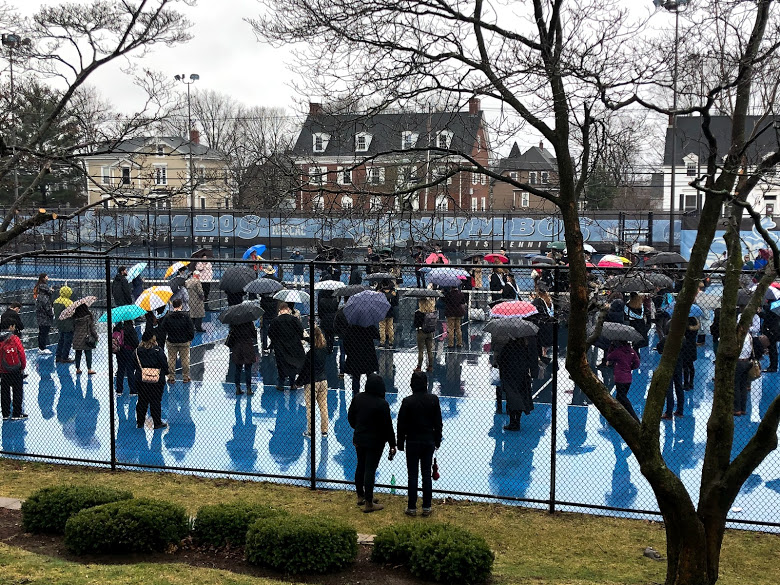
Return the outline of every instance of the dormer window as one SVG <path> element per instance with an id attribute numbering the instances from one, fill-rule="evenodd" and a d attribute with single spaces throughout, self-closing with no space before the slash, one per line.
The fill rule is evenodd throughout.
<path id="1" fill-rule="evenodd" d="M 686 176 L 695 177 L 698 173 L 698 157 L 692 153 L 683 158 L 685 164 L 686 172 Z"/>
<path id="2" fill-rule="evenodd" d="M 415 147 L 419 136 L 419 134 L 414 132 L 408 131 L 402 131 L 402 142 L 401 146 L 403 150 L 407 150 L 411 149 Z"/>
<path id="3" fill-rule="evenodd" d="M 440 131 L 437 135 L 437 140 L 436 142 L 437 148 L 444 149 L 449 149 L 451 142 L 453 134 L 450 130 Z"/>
<path id="4" fill-rule="evenodd" d="M 162 144 L 157 144 L 156 147 L 156 152 L 157 156 L 163 156 L 164 154 L 164 145 Z"/>
<path id="5" fill-rule="evenodd" d="M 330 137 L 331 136 L 325 133 L 314 133 L 313 136 L 313 152 L 324 152 L 327 148 Z"/>
<path id="6" fill-rule="evenodd" d="M 372 137 L 369 133 L 362 132 L 355 135 L 355 152 L 365 152 L 369 149 Z"/>

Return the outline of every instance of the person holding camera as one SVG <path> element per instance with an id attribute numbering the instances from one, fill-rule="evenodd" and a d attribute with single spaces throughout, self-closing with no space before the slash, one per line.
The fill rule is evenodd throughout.
<path id="1" fill-rule="evenodd" d="M 373 496 L 375 476 L 386 442 L 390 445 L 388 460 L 392 460 L 396 453 L 396 443 L 389 406 L 385 396 L 385 383 L 380 375 L 373 373 L 368 375 L 365 386 L 365 392 L 356 395 L 351 402 L 348 412 L 348 422 L 354 430 L 353 441 L 357 456 L 355 479 L 358 506 L 364 506 L 363 511 L 367 513 L 380 510 L 384 508 Z"/>

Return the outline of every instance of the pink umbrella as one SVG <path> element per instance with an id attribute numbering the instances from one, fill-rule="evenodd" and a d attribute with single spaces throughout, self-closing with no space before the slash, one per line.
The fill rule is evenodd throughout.
<path id="1" fill-rule="evenodd" d="M 606 260 L 603 260 L 599 261 L 597 266 L 599 267 L 606 268 L 623 268 L 624 264 L 621 262 L 614 262 Z"/>
<path id="2" fill-rule="evenodd" d="M 492 317 L 500 318 L 515 317 L 525 317 L 539 313 L 537 309 L 531 302 L 525 301 L 507 301 L 496 304 L 491 310 L 490 313 Z"/>
<path id="3" fill-rule="evenodd" d="M 495 253 L 491 253 L 484 256 L 484 260 L 489 263 L 500 263 L 505 264 L 509 262 L 508 257 L 502 254 Z"/>
<path id="4" fill-rule="evenodd" d="M 436 253 L 434 252 L 429 255 L 426 259 L 426 264 L 432 264 L 437 263 L 450 264 L 449 260 L 444 254 L 440 253 Z"/>

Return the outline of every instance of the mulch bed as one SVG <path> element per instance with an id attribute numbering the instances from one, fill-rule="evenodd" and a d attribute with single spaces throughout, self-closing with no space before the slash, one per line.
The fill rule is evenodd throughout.
<path id="1" fill-rule="evenodd" d="M 0 542 L 37 554 L 85 564 L 130 564 L 139 562 L 187 564 L 196 567 L 225 570 L 235 573 L 280 580 L 289 579 L 288 575 L 251 565 L 244 560 L 243 548 L 215 548 L 197 546 L 188 539 L 182 542 L 181 546 L 169 553 L 92 556 L 75 556 L 68 552 L 64 545 L 64 536 L 25 533 L 22 529 L 21 511 L 16 510 L 0 509 Z M 384 566 L 370 561 L 371 547 L 359 545 L 357 560 L 351 567 L 338 573 L 327 575 L 294 575 L 297 582 L 325 585 L 349 585 L 359 583 L 363 585 L 420 585 L 428 583 L 412 576 L 405 567 Z"/>

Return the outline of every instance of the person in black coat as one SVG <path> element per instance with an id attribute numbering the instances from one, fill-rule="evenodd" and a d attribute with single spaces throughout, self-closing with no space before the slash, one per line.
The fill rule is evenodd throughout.
<path id="1" fill-rule="evenodd" d="M 127 279 L 127 268 L 124 266 L 120 266 L 114 279 L 111 286 L 111 290 L 114 303 L 114 306 L 120 306 L 133 304 L 133 299 L 131 286 Z"/>
<path id="2" fill-rule="evenodd" d="M 688 317 L 688 325 L 685 332 L 680 352 L 680 358 L 682 365 L 683 389 L 690 390 L 694 388 L 695 368 L 695 362 L 698 357 L 697 344 L 697 340 L 700 327 L 700 321 L 695 317 Z"/>
<path id="3" fill-rule="evenodd" d="M 763 307 L 762 314 L 762 333 L 767 336 L 769 343 L 768 349 L 769 361 L 769 367 L 763 371 L 773 373 L 778 371 L 778 342 L 780 342 L 780 315 L 771 310 L 770 303 L 767 302 Z"/>
<path id="4" fill-rule="evenodd" d="M 386 443 L 390 444 L 389 459 L 392 460 L 396 452 L 396 445 L 389 405 L 385 398 L 385 385 L 382 377 L 377 374 L 370 374 L 366 381 L 366 391 L 355 396 L 350 405 L 347 418 L 350 425 L 354 430 L 353 441 L 357 456 L 357 464 L 355 474 L 355 481 L 358 506 L 365 506 L 363 511 L 367 513 L 383 509 L 383 506 L 374 500 L 373 493 L 376 472 Z"/>
<path id="5" fill-rule="evenodd" d="M 127 320 L 116 324 L 113 329 L 114 335 L 121 333 L 122 342 L 119 351 L 116 355 L 117 359 L 116 386 L 116 394 L 121 395 L 124 390 L 124 378 L 126 377 L 128 382 L 129 392 L 131 396 L 137 394 L 136 383 L 136 369 L 137 365 L 134 353 L 139 344 L 138 336 L 132 320 Z"/>
<path id="6" fill-rule="evenodd" d="M 145 422 L 147 410 L 149 410 L 154 424 L 154 429 L 164 429 L 168 425 L 162 421 L 161 404 L 165 381 L 165 377 L 168 372 L 167 358 L 162 348 L 157 345 L 154 329 L 147 329 L 143 334 L 141 342 L 135 351 L 135 357 L 138 367 L 136 371 L 136 386 L 138 393 L 138 401 L 136 407 L 136 414 L 137 428 L 143 428 Z M 142 377 L 142 368 L 152 368 L 160 370 L 157 382 L 143 382 Z"/>
<path id="7" fill-rule="evenodd" d="M 274 351 L 278 372 L 278 380 L 277 389 L 282 391 L 286 380 L 290 379 L 290 390 L 296 390 L 297 386 L 295 381 L 305 359 L 305 355 L 302 343 L 303 337 L 303 328 L 300 320 L 293 316 L 287 303 L 280 302 L 277 317 L 271 322 L 268 334 Z"/>
<path id="8" fill-rule="evenodd" d="M 377 327 L 364 327 L 356 325 L 348 325 L 344 331 L 343 337 L 344 351 L 346 355 L 343 371 L 352 377 L 352 393 L 359 393 L 361 376 L 378 371 L 379 365 L 373 340 L 379 339 L 379 332 Z"/>
<path id="9" fill-rule="evenodd" d="M 348 283 L 350 285 L 357 285 L 361 284 L 363 279 L 363 275 L 362 271 L 360 267 L 356 265 L 352 265 L 351 268 L 350 275 Z"/>
<path id="10" fill-rule="evenodd" d="M 20 314 L 22 305 L 19 301 L 10 302 L 8 309 L 0 315 L 0 321 L 11 322 L 15 325 L 14 333 L 21 338 L 21 332 L 24 328 Z"/>
<path id="11" fill-rule="evenodd" d="M 261 324 L 261 337 L 262 351 L 265 352 L 269 351 L 268 333 L 271 323 L 278 315 L 279 302 L 273 298 L 273 295 L 261 295 L 260 300 L 261 307 L 264 312 Z"/>
<path id="12" fill-rule="evenodd" d="M 554 316 L 554 307 L 553 302 L 546 285 L 539 283 L 536 296 L 532 302 L 538 313 L 528 319 L 539 326 L 537 337 L 540 356 L 547 356 L 548 350 L 553 344 Z"/>
<path id="13" fill-rule="evenodd" d="M 494 293 L 490 296 L 492 301 L 499 301 L 502 297 L 502 292 L 507 283 L 501 267 L 494 267 L 491 274 L 489 282 L 490 290 Z"/>
<path id="14" fill-rule="evenodd" d="M 334 323 L 335 316 L 338 311 L 339 300 L 333 295 L 333 291 L 325 290 L 319 293 L 318 302 L 318 313 L 320 321 L 320 327 L 325 338 L 328 354 L 333 352 L 335 338 Z"/>
<path id="15" fill-rule="evenodd" d="M 249 396 L 253 395 L 251 380 L 252 375 L 251 368 L 255 361 L 257 354 L 257 332 L 253 322 L 248 322 L 244 323 L 231 325 L 225 345 L 231 349 L 230 360 L 235 366 L 234 373 L 235 392 L 237 396 L 244 394 L 240 384 L 242 371 L 244 372 L 246 389 L 246 394 Z"/>
<path id="16" fill-rule="evenodd" d="M 411 378 L 412 395 L 404 398 L 398 413 L 397 432 L 397 441 L 398 449 L 406 452 L 406 458 L 408 477 L 408 504 L 405 514 L 412 516 L 416 516 L 418 473 L 418 469 L 422 476 L 422 515 L 429 516 L 431 512 L 432 500 L 432 461 L 434 452 L 441 445 L 443 424 L 438 396 L 428 393 L 428 378 L 423 372 L 415 371 Z"/>
<path id="17" fill-rule="evenodd" d="M 506 393 L 507 409 L 510 419 L 509 423 L 502 428 L 508 431 L 518 431 L 520 427 L 520 420 L 523 413 L 529 414 L 534 409 L 531 390 L 532 386 L 532 380 L 538 373 L 539 362 L 536 338 L 531 336 L 511 340 L 504 345 L 497 357 L 497 365 L 499 369 L 502 390 Z"/>

